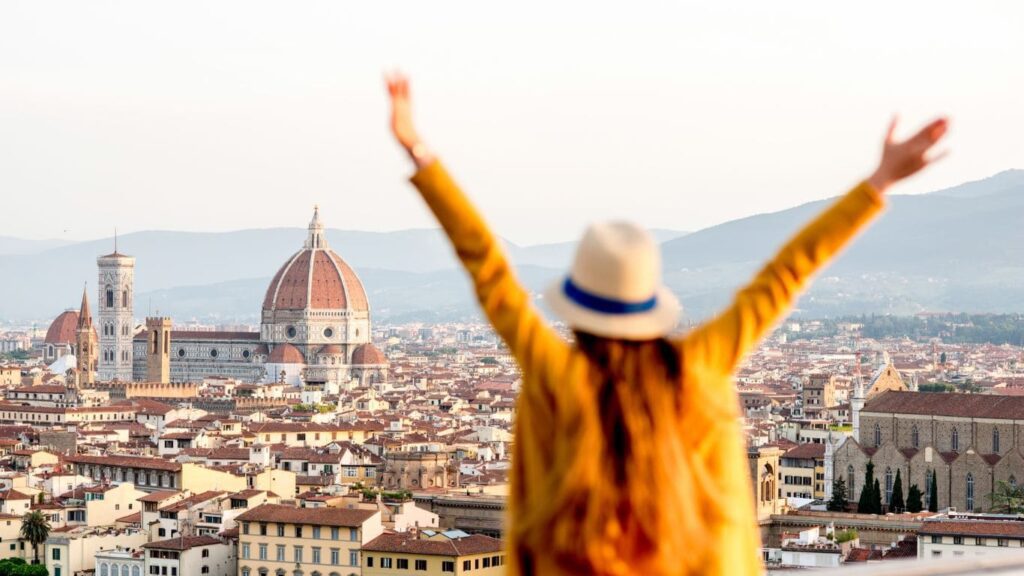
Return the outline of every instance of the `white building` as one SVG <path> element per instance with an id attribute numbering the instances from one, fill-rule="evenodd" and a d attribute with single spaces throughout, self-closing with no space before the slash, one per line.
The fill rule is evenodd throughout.
<path id="1" fill-rule="evenodd" d="M 155 576 L 235 576 L 237 571 L 237 562 L 232 545 L 227 544 L 216 538 L 208 536 L 186 536 L 145 544 L 145 574 Z"/>
<path id="2" fill-rule="evenodd" d="M 918 558 L 942 560 L 963 557 L 983 557 L 1013 556 L 1024 558 L 1024 522 L 1016 516 L 992 515 L 960 515 L 954 513 L 926 519 L 918 533 Z"/>

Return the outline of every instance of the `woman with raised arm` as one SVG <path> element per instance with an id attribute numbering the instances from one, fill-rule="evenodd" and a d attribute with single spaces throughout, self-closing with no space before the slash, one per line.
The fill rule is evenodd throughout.
<path id="1" fill-rule="evenodd" d="M 730 377 L 742 358 L 787 311 L 809 279 L 880 212 L 889 186 L 921 170 L 933 160 L 927 154 L 946 132 L 946 119 L 935 120 L 905 142 L 895 141 L 890 125 L 878 168 L 791 239 L 720 315 L 686 335 L 673 337 L 681 307 L 670 291 L 660 285 L 660 257 L 657 245 L 643 229 L 625 222 L 598 223 L 585 232 L 568 275 L 543 295 L 550 308 L 575 332 L 575 344 L 564 342 L 534 309 L 530 295 L 517 281 L 497 239 L 413 127 L 407 79 L 395 74 L 387 82 L 392 105 L 391 130 L 417 167 L 412 181 L 442 225 L 472 280 L 484 312 L 517 361 L 524 378 L 517 403 L 508 531 L 510 574 L 577 575 L 759 574 L 762 569 L 750 479 L 740 426 L 739 401 Z"/>

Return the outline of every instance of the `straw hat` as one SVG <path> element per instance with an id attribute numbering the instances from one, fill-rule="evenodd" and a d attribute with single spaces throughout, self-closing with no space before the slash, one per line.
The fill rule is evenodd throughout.
<path id="1" fill-rule="evenodd" d="M 550 287 L 543 295 L 550 309 L 574 329 L 604 337 L 632 340 L 644 340 L 664 336 L 677 325 L 681 308 L 677 299 L 661 282 L 661 261 L 659 246 L 645 229 L 627 222 L 615 221 L 593 224 L 588 228 L 578 246 L 573 265 L 568 276 Z"/>

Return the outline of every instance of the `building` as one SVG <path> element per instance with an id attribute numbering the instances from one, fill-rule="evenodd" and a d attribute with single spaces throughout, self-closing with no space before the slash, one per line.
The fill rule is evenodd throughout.
<path id="1" fill-rule="evenodd" d="M 942 559 L 983 556 L 987 557 L 1010 556 L 1021 557 L 1024 553 L 1024 522 L 1018 516 L 976 515 L 966 516 L 955 514 L 926 519 L 918 532 L 918 558 Z"/>
<path id="2" fill-rule="evenodd" d="M 129 548 L 118 545 L 113 548 L 96 552 L 94 556 L 96 568 L 93 576 L 141 576 L 146 573 L 145 568 L 145 559 L 144 550 L 140 548 Z"/>
<path id="3" fill-rule="evenodd" d="M 767 521 L 772 514 L 782 513 L 785 509 L 785 501 L 780 494 L 779 481 L 779 476 L 783 451 L 777 447 L 767 446 L 748 449 L 748 465 L 754 488 L 755 505 L 758 521 L 763 523 Z"/>
<path id="4" fill-rule="evenodd" d="M 888 503 L 896 471 L 900 472 L 904 491 L 916 483 L 928 502 L 932 477 L 937 481 L 937 509 L 952 507 L 962 511 L 983 511 L 991 507 L 991 496 L 999 482 L 1014 484 L 1024 479 L 1024 447 L 1020 439 L 1024 430 L 1024 398 L 1013 396 L 886 391 L 869 400 L 859 412 L 860 434 L 846 439 L 835 449 L 831 463 L 836 478 L 843 477 L 853 501 L 861 492 L 866 464 L 873 461 L 876 477 L 884 489 L 883 502 Z"/>
<path id="5" fill-rule="evenodd" d="M 231 545 L 211 536 L 183 536 L 149 543 L 142 546 L 145 551 L 145 573 L 156 576 L 236 576 L 236 561 Z"/>
<path id="6" fill-rule="evenodd" d="M 83 288 L 83 295 L 76 330 L 76 374 L 73 382 L 68 383 L 77 387 L 90 386 L 95 383 L 95 378 L 98 365 L 98 338 L 94 327 L 88 300 L 87 290 Z"/>
<path id="7" fill-rule="evenodd" d="M 119 253 L 115 244 L 115 252 L 97 258 L 98 272 L 100 343 L 98 378 L 104 381 L 118 380 L 127 382 L 133 379 L 132 366 L 133 357 L 132 344 L 134 333 L 133 304 L 134 294 L 134 274 L 135 258 Z"/>
<path id="8" fill-rule="evenodd" d="M 389 489 L 418 490 L 432 488 L 459 487 L 459 477 L 458 462 L 453 452 L 423 452 L 419 451 L 401 452 L 396 451 L 388 454 L 385 466 L 382 487 Z"/>
<path id="9" fill-rule="evenodd" d="M 362 576 L 399 576 L 412 573 L 430 576 L 442 576 L 446 574 L 500 575 L 505 573 L 506 557 L 502 541 L 485 535 L 472 535 L 456 530 L 441 532 L 422 530 L 382 534 L 364 546 L 362 552 Z"/>
<path id="10" fill-rule="evenodd" d="M 96 553 L 102 550 L 109 550 L 119 546 L 130 548 L 139 547 L 146 542 L 146 534 L 136 530 L 120 530 L 109 528 L 76 527 L 52 533 L 40 552 L 50 576 L 72 576 L 86 572 L 92 573 L 96 568 Z M 98 576 L 101 572 L 94 572 Z M 109 576 L 114 576 L 112 572 Z"/>
<path id="11" fill-rule="evenodd" d="M 360 552 L 363 546 L 379 536 L 383 531 L 380 511 L 334 508 L 301 508 L 272 504 L 263 504 L 236 517 L 239 526 L 239 576 L 265 576 L 283 573 L 308 575 L 336 573 L 344 576 L 360 574 Z"/>
<path id="12" fill-rule="evenodd" d="M 812 499 L 825 499 L 825 468 L 824 463 L 825 447 L 824 443 L 808 443 L 799 445 L 785 452 L 781 459 L 781 490 L 782 496 Z"/>
<path id="13" fill-rule="evenodd" d="M 163 362 L 167 362 L 170 382 L 197 382 L 210 377 L 227 377 L 250 383 L 283 382 L 287 384 L 340 385 L 354 381 L 362 385 L 386 381 L 388 374 L 387 359 L 372 343 L 369 302 L 361 282 L 353 270 L 328 244 L 319 212 L 315 210 L 304 246 L 282 265 L 267 288 L 261 312 L 260 332 L 232 331 L 171 331 L 154 350 L 151 328 L 134 336 L 132 351 L 134 380 L 154 380 L 155 374 L 164 379 Z"/>
<path id="14" fill-rule="evenodd" d="M 221 471 L 207 468 L 191 463 L 180 463 L 159 458 L 116 455 L 110 456 L 71 455 L 65 458 L 77 474 L 90 477 L 97 481 L 124 482 L 134 483 L 135 487 L 144 492 L 153 492 L 161 490 L 189 490 L 200 492 L 208 489 L 212 490 L 237 491 L 246 489 L 246 478 Z"/>
<path id="15" fill-rule="evenodd" d="M 802 410 L 805 418 L 820 418 L 825 415 L 825 411 L 836 405 L 836 388 L 834 375 L 817 373 L 810 375 L 801 392 Z"/>

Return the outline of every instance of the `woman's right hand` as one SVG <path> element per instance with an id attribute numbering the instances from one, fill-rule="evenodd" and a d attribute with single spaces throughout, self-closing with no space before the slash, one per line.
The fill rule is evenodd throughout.
<path id="1" fill-rule="evenodd" d="M 409 83 L 407 77 L 398 72 L 389 74 L 385 76 L 391 103 L 391 130 L 398 143 L 405 149 L 417 164 L 422 166 L 429 156 L 414 127 L 411 109 L 411 100 L 409 94 Z"/>
<path id="2" fill-rule="evenodd" d="M 933 156 L 927 155 L 934 146 L 946 134 L 948 127 L 948 119 L 940 118 L 931 122 L 910 138 L 901 142 L 896 142 L 893 135 L 898 121 L 895 117 L 891 122 L 885 138 L 882 157 L 876 171 L 868 178 L 868 182 L 880 192 L 884 192 L 891 185 L 914 174 L 942 157 L 942 153 Z"/>

